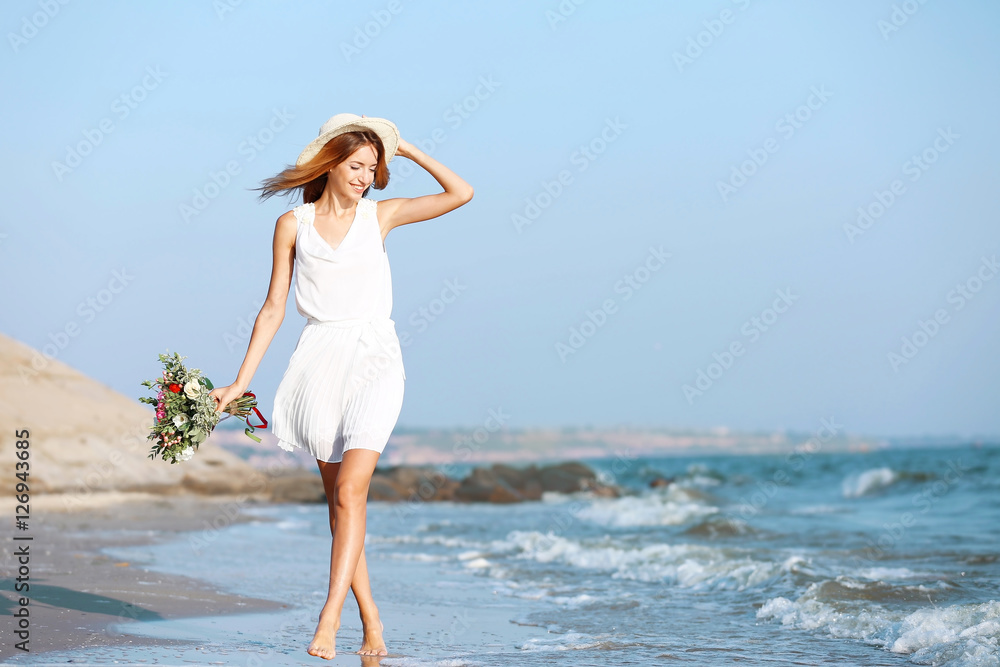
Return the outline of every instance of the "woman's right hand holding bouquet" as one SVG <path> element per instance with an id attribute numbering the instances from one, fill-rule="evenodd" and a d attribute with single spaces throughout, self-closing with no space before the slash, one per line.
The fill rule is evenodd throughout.
<path id="1" fill-rule="evenodd" d="M 246 388 L 236 383 L 234 383 L 228 386 L 215 388 L 208 394 L 217 400 L 218 404 L 216 408 L 216 413 L 227 412 L 233 414 L 236 410 L 236 406 L 231 405 L 232 401 L 239 398 L 246 392 Z"/>

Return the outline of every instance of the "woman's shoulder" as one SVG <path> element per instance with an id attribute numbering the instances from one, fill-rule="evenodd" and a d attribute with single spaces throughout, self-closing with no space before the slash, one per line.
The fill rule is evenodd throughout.
<path id="1" fill-rule="evenodd" d="M 358 206 L 363 207 L 362 213 L 368 217 L 377 220 L 378 201 L 370 198 L 363 198 L 359 201 Z"/>
<path id="2" fill-rule="evenodd" d="M 278 217 L 276 223 L 276 234 L 282 237 L 286 237 L 293 240 L 297 238 L 303 227 L 310 219 L 307 214 L 313 206 L 304 204 L 295 207 L 285 212 Z"/>
<path id="3" fill-rule="evenodd" d="M 298 223 L 309 222 L 314 214 L 315 207 L 313 203 L 304 203 L 293 208 L 284 215 L 291 215 Z"/>
<path id="4" fill-rule="evenodd" d="M 275 227 L 275 243 L 283 247 L 291 248 L 295 247 L 296 243 L 301 227 L 292 211 L 287 211 L 278 217 Z"/>

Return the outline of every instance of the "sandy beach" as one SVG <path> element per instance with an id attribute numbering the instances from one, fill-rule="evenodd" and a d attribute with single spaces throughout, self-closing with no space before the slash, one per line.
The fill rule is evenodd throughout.
<path id="1" fill-rule="evenodd" d="M 224 515 L 224 508 L 237 497 L 155 496 L 144 494 L 109 493 L 97 495 L 79 512 L 64 512 L 59 496 L 39 496 L 33 499 L 30 550 L 30 655 L 88 647 L 127 645 L 180 645 L 184 642 L 122 634 L 120 630 L 142 622 L 219 614 L 272 612 L 289 607 L 284 603 L 224 593 L 198 578 L 152 572 L 134 563 L 114 559 L 101 551 L 106 548 L 145 545 L 176 539 L 184 531 L 199 530 Z M 13 548 L 4 549 L 3 614 L 13 613 L 18 601 L 10 578 L 17 575 Z M 20 662 L 29 655 L 14 648 L 8 636 L 2 646 L 0 658 Z M 236 514 L 231 521 L 245 521 L 246 517 Z"/>

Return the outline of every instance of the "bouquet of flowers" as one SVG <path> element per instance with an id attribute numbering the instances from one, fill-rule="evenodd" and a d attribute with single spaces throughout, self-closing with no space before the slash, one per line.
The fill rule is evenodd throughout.
<path id="1" fill-rule="evenodd" d="M 216 410 L 217 402 L 209 393 L 214 387 L 211 381 L 202 375 L 199 369 L 185 367 L 181 361 L 187 357 L 181 357 L 176 352 L 172 355 L 158 355 L 165 368 L 160 379 L 142 381 L 142 385 L 151 388 L 158 387 L 157 397 L 140 397 L 138 401 L 155 406 L 156 420 L 147 439 L 155 441 L 149 455 L 152 460 L 158 457 L 173 464 L 191 459 L 200 444 L 205 441 L 218 423 L 229 416 L 235 416 L 247 422 L 246 434 L 257 442 L 262 441 L 251 433 L 256 427 L 248 422 L 251 411 L 256 413 L 263 423 L 260 427 L 266 428 L 267 423 L 257 408 L 254 393 L 246 392 L 223 409 L 227 416 L 222 418 Z"/>

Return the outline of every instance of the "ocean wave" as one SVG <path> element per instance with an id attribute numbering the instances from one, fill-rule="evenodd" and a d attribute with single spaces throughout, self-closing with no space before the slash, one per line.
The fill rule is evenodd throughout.
<path id="1" fill-rule="evenodd" d="M 712 539 L 759 534 L 757 530 L 750 525 L 747 521 L 740 519 L 713 516 L 692 526 L 683 531 L 683 534 Z"/>
<path id="2" fill-rule="evenodd" d="M 670 471 L 657 467 L 645 465 L 628 478 L 641 485 L 647 489 L 653 480 L 666 480 L 672 484 L 678 484 L 690 487 L 714 487 L 719 486 L 727 482 L 726 476 L 703 463 L 690 463 L 683 472 L 677 471 Z"/>
<path id="3" fill-rule="evenodd" d="M 543 503 L 556 504 L 562 504 L 585 500 L 597 499 L 607 497 L 599 492 L 591 490 L 580 490 L 575 492 L 566 493 L 555 491 L 543 491 L 539 500 Z"/>
<path id="4" fill-rule="evenodd" d="M 421 543 L 422 539 L 411 535 L 388 535 L 384 536 L 370 533 L 366 535 L 366 542 L 371 543 L 403 544 L 410 543 Z"/>
<path id="5" fill-rule="evenodd" d="M 439 519 L 429 523 L 424 523 L 417 526 L 416 532 L 431 532 L 439 530 L 443 528 L 449 528 L 456 524 L 450 519 Z"/>
<path id="6" fill-rule="evenodd" d="M 637 526 L 680 525 L 719 512 L 718 508 L 699 501 L 700 496 L 687 489 L 672 485 L 661 491 L 650 492 L 640 496 L 628 496 L 612 499 L 596 499 L 588 506 L 577 512 L 576 516 L 601 525 L 616 527 Z"/>
<path id="7" fill-rule="evenodd" d="M 603 598 L 585 593 L 581 593 L 573 596 L 550 594 L 546 599 L 550 602 L 564 606 L 569 606 L 574 607 L 584 605 L 589 605 L 601 602 L 604 609 Z"/>
<path id="8" fill-rule="evenodd" d="M 875 494 L 889 487 L 899 479 L 898 474 L 889 467 L 881 467 L 869 469 L 859 473 L 854 473 L 845 478 L 842 483 L 842 493 L 845 498 L 855 498 Z"/>
<path id="9" fill-rule="evenodd" d="M 411 552 L 407 553 L 391 553 L 382 557 L 390 559 L 418 562 L 443 562 L 452 560 L 449 556 L 426 554 L 418 552 Z"/>
<path id="10" fill-rule="evenodd" d="M 616 643 L 579 632 L 569 632 L 565 634 L 550 638 L 532 638 L 516 648 L 526 651 L 557 651 L 610 648 L 620 648 Z"/>
<path id="11" fill-rule="evenodd" d="M 850 577 L 840 576 L 835 579 L 812 583 L 804 595 L 823 601 L 834 601 L 863 600 L 877 602 L 911 602 L 931 599 L 932 592 L 936 597 L 956 587 L 952 584 L 942 581 L 930 586 L 921 584 L 911 585 L 898 585 L 879 580 L 863 581 Z"/>
<path id="12" fill-rule="evenodd" d="M 870 567 L 855 571 L 855 575 L 874 581 L 896 579 L 894 580 L 929 576 L 928 573 L 917 572 L 904 567 Z"/>
<path id="13" fill-rule="evenodd" d="M 726 479 L 725 475 L 717 471 L 702 463 L 692 463 L 687 467 L 686 472 L 680 479 L 684 479 L 698 485 L 705 486 L 715 486 L 723 483 Z"/>
<path id="14" fill-rule="evenodd" d="M 428 660 L 408 657 L 386 657 L 374 661 L 381 666 L 390 667 L 477 667 L 485 663 L 459 659 Z"/>
<path id="15" fill-rule="evenodd" d="M 925 483 L 938 479 L 939 475 L 933 472 L 917 470 L 897 470 L 887 467 L 878 467 L 849 475 L 842 481 L 842 490 L 844 498 L 853 498 L 876 494 L 894 485 L 902 483 Z"/>
<path id="16" fill-rule="evenodd" d="M 910 613 L 887 610 L 879 605 L 867 605 L 857 608 L 842 604 L 830 604 L 804 595 L 794 602 L 781 596 L 769 600 L 757 611 L 757 618 L 778 621 L 786 626 L 807 630 L 824 631 L 835 637 L 858 639 L 900 654 L 910 654 L 913 662 L 954 667 L 980 665 L 997 665 L 1000 661 L 1000 602 L 993 600 L 985 603 L 924 607 Z"/>
<path id="17" fill-rule="evenodd" d="M 584 589 L 577 587 L 568 588 L 560 587 L 552 587 L 551 583 L 512 580 L 498 583 L 493 587 L 496 592 L 510 597 L 547 602 L 569 609 L 593 609 L 597 614 L 605 615 L 611 612 L 632 610 L 645 604 L 638 599 L 633 598 L 629 592 L 618 590 L 601 595 L 595 591 L 587 592 L 577 592 Z M 511 621 L 521 625 L 534 625 L 545 627 L 526 618 Z M 550 630 L 564 629 L 558 626 L 551 626 Z"/>
<path id="18" fill-rule="evenodd" d="M 794 515 L 811 515 L 837 513 L 848 511 L 847 508 L 821 504 L 789 509 L 788 512 Z"/>
<path id="19" fill-rule="evenodd" d="M 657 544 L 634 548 L 620 547 L 609 541 L 597 542 L 569 539 L 550 533 L 544 534 L 537 531 L 512 531 L 505 540 L 497 541 L 496 548 L 515 551 L 515 558 L 527 559 L 542 563 L 557 563 L 579 568 L 611 571 L 612 578 L 630 579 L 651 582 L 667 582 L 691 589 L 718 589 L 741 590 L 762 585 L 792 571 L 793 561 L 786 564 L 757 560 L 737 552 L 707 546 L 690 544 Z"/>
<path id="20" fill-rule="evenodd" d="M 484 546 L 484 543 L 467 540 L 462 538 L 436 535 L 421 536 L 407 535 L 375 535 L 369 533 L 366 537 L 366 543 L 391 544 L 408 544 L 437 545 L 452 548 L 474 548 Z"/>
<path id="21" fill-rule="evenodd" d="M 464 560 L 463 566 L 468 569 L 482 569 L 492 567 L 490 561 L 480 556 L 462 559 L 460 555 L 460 559 Z"/>

